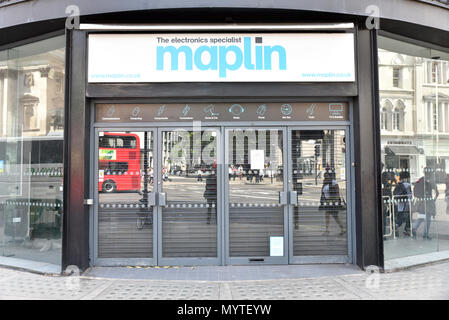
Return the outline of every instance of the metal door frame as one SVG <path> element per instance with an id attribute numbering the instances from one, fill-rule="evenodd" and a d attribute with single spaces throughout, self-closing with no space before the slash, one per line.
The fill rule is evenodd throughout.
<path id="1" fill-rule="evenodd" d="M 189 130 L 193 125 L 188 125 L 168 127 L 162 125 L 154 126 L 148 126 L 130 127 L 125 125 L 123 126 L 95 126 L 94 139 L 93 144 L 94 148 L 91 159 L 93 166 L 93 201 L 94 199 L 92 226 L 92 265 L 99 266 L 150 265 L 148 266 L 163 265 L 222 265 L 222 223 L 223 219 L 222 208 L 222 171 L 218 167 L 218 163 L 223 163 L 217 161 L 217 258 L 162 258 L 162 209 L 157 203 L 153 208 L 153 258 L 98 258 L 98 238 L 99 234 L 98 227 L 98 211 L 99 199 L 98 180 L 99 132 L 118 132 L 122 131 L 139 132 L 152 132 L 153 151 L 153 157 L 154 161 L 153 172 L 158 172 L 153 177 L 153 193 L 157 194 L 161 192 L 162 131 L 167 131 L 181 129 Z M 213 129 L 217 134 L 217 160 L 222 158 L 223 149 L 222 140 L 222 131 L 220 126 L 213 126 L 207 125 L 200 128 L 209 129 Z"/>
<path id="2" fill-rule="evenodd" d="M 228 163 L 227 154 L 228 156 L 230 146 L 228 137 L 228 132 L 232 130 L 239 129 L 243 130 L 247 129 L 254 130 L 277 130 L 282 131 L 283 137 L 283 192 L 287 192 L 287 161 L 288 157 L 287 136 L 287 125 L 271 125 L 242 126 L 243 125 L 238 126 L 234 124 L 233 126 L 225 126 L 223 132 L 225 142 L 223 156 L 224 154 L 223 170 L 227 171 L 223 174 L 224 194 L 224 237 L 224 242 L 225 246 L 224 251 L 225 256 L 224 259 L 226 265 L 252 265 L 275 264 L 281 265 L 289 263 L 288 258 L 289 233 L 288 224 L 288 205 L 283 205 L 284 225 L 284 255 L 280 257 L 261 256 L 235 257 L 230 256 L 230 241 L 229 233 L 230 229 L 229 220 L 229 186 Z M 263 259 L 263 261 L 250 261 L 250 259 Z"/>
<path id="3" fill-rule="evenodd" d="M 216 172 L 217 176 L 217 203 L 216 207 L 217 211 L 217 257 L 193 257 L 189 258 L 177 257 L 169 257 L 163 258 L 162 253 L 162 207 L 157 206 L 157 225 L 158 233 L 157 244 L 158 248 L 157 253 L 157 262 L 159 266 L 176 265 L 222 265 L 222 219 L 223 214 L 221 202 L 223 202 L 222 193 L 222 170 L 219 169 L 219 161 L 222 157 L 223 152 L 222 137 L 222 131 L 219 125 L 215 126 L 205 126 L 201 125 L 198 130 L 214 130 L 217 134 L 216 138 L 217 164 Z M 157 129 L 158 152 L 157 159 L 158 164 L 157 173 L 158 178 L 157 187 L 157 193 L 163 192 L 162 187 L 162 141 L 162 131 L 189 130 L 195 130 L 191 123 L 189 126 L 181 126 L 159 127 Z"/>
<path id="4" fill-rule="evenodd" d="M 346 159 L 347 227 L 348 255 L 298 256 L 293 256 L 293 210 L 292 205 L 284 205 L 284 257 L 229 257 L 229 207 L 227 201 L 229 193 L 229 178 L 227 172 L 227 152 L 229 148 L 228 134 L 229 130 L 249 128 L 245 126 L 226 126 L 219 123 L 215 125 L 209 123 L 200 128 L 214 129 L 217 133 L 217 258 L 164 258 L 160 257 L 162 241 L 161 226 L 161 208 L 153 205 L 153 258 L 98 258 L 98 206 L 99 202 L 98 183 L 98 144 L 99 132 L 108 131 L 115 132 L 119 131 L 152 132 L 153 136 L 153 154 L 155 166 L 158 173 L 154 175 L 154 187 L 153 192 L 160 192 L 159 184 L 161 177 L 161 147 L 159 147 L 159 140 L 162 144 L 162 131 L 166 130 L 187 129 L 192 128 L 191 124 L 167 127 L 152 125 L 142 127 L 118 126 L 101 126 L 97 125 L 94 127 L 93 142 L 94 149 L 91 157 L 93 172 L 93 196 L 94 202 L 92 224 L 92 248 L 91 253 L 92 265 L 99 266 L 148 265 L 195 265 L 284 264 L 331 263 L 353 263 L 354 250 L 353 245 L 354 208 L 353 203 L 353 168 L 351 164 L 353 157 L 351 129 L 350 124 L 328 125 L 292 125 L 270 124 L 248 127 L 252 129 L 279 130 L 283 131 L 283 151 L 284 171 L 283 175 L 284 183 L 284 192 L 292 191 L 292 160 L 291 131 L 296 130 L 317 130 L 317 128 L 329 130 L 345 130 L 346 144 Z M 249 262 L 248 258 L 263 258 L 264 262 Z"/>
<path id="5" fill-rule="evenodd" d="M 353 178 L 351 162 L 352 156 L 352 138 L 350 134 L 350 124 L 346 125 L 325 125 L 317 127 L 312 125 L 302 126 L 287 126 L 288 136 L 288 189 L 289 191 L 293 190 L 292 185 L 293 176 L 292 171 L 293 164 L 292 161 L 292 130 L 299 130 L 305 131 L 310 130 L 345 130 L 345 145 L 346 153 L 345 157 L 346 169 L 346 196 L 347 210 L 346 214 L 347 240 L 347 245 L 348 255 L 325 255 L 303 256 L 293 256 L 293 205 L 288 205 L 288 210 L 289 234 L 290 236 L 288 248 L 289 252 L 289 264 L 300 264 L 333 263 L 352 263 L 353 259 L 353 241 L 352 237 L 353 227 L 353 197 L 352 186 Z"/>
<path id="6" fill-rule="evenodd" d="M 92 264 L 95 266 L 113 266 L 136 265 L 157 265 L 157 217 L 157 206 L 153 206 L 153 258 L 98 258 L 98 247 L 99 225 L 98 220 L 99 190 L 98 186 L 99 182 L 98 174 L 99 170 L 98 166 L 99 146 L 99 132 L 118 132 L 122 131 L 139 132 L 152 132 L 153 148 L 154 160 L 157 167 L 157 158 L 159 151 L 157 148 L 157 129 L 149 127 L 144 128 L 140 127 L 132 128 L 124 126 L 122 127 L 95 127 L 94 134 L 94 142 L 92 145 L 94 146 L 93 159 L 94 177 L 93 181 L 94 185 L 92 190 L 94 190 L 93 195 L 94 204 L 93 209 L 93 225 L 92 229 L 93 235 Z M 158 184 L 158 178 L 154 174 L 153 181 L 153 193 L 156 192 L 155 186 Z"/>

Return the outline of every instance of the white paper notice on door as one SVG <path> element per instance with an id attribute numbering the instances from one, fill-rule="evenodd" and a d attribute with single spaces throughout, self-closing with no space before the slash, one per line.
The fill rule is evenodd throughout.
<path id="1" fill-rule="evenodd" d="M 280 236 L 273 236 L 271 237 L 270 238 L 270 256 L 283 256 L 284 254 L 284 237 Z"/>
<path id="2" fill-rule="evenodd" d="M 341 180 L 345 180 L 346 178 L 345 169 L 344 167 L 340 169 L 340 178 Z"/>
<path id="3" fill-rule="evenodd" d="M 250 158 L 251 170 L 257 170 L 264 169 L 264 150 L 260 150 L 254 149 L 255 150 L 250 150 Z"/>

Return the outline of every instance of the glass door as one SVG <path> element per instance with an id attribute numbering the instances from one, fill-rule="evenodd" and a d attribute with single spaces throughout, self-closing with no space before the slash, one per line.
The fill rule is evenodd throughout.
<path id="1" fill-rule="evenodd" d="M 280 264 L 288 262 L 287 237 L 287 197 L 285 180 L 286 148 L 284 141 L 286 131 L 276 128 L 238 128 L 234 129 L 226 129 L 225 170 L 226 202 L 226 254 L 227 264 L 275 263 Z"/>
<path id="2" fill-rule="evenodd" d="M 351 228 L 348 174 L 347 128 L 316 129 L 310 128 L 224 128 L 225 146 L 221 145 L 221 131 L 215 128 L 189 128 L 185 127 L 137 130 L 113 129 L 97 129 L 95 160 L 97 194 L 95 196 L 94 235 L 95 247 L 94 251 L 95 265 L 221 265 L 223 256 L 226 264 L 264 264 L 351 262 L 350 232 Z"/>
<path id="3" fill-rule="evenodd" d="M 341 263 L 350 262 L 351 253 L 350 240 L 350 196 L 348 179 L 349 157 L 347 145 L 347 132 L 346 128 L 338 129 L 309 129 L 300 128 L 289 130 L 289 139 L 290 143 L 289 160 L 290 220 L 290 263 Z"/>
<path id="4" fill-rule="evenodd" d="M 216 265 L 221 263 L 221 257 L 220 243 L 221 233 L 220 212 L 219 208 L 221 188 L 221 173 L 217 169 L 220 157 L 220 131 L 213 128 L 176 128 L 174 129 L 159 129 L 159 157 L 160 165 L 158 173 L 159 237 L 158 241 L 158 265 L 192 265 L 211 264 Z"/>
<path id="5" fill-rule="evenodd" d="M 96 135 L 95 169 L 97 173 L 95 180 L 97 191 L 95 201 L 95 243 L 94 248 L 95 265 L 136 265 L 140 264 L 151 265 L 156 264 L 156 235 L 154 226 L 156 217 L 155 198 L 156 200 L 155 186 L 158 181 L 158 176 L 154 174 L 156 165 L 155 140 L 155 131 L 151 130 L 139 131 L 123 131 L 123 129 L 107 130 L 99 129 Z"/>

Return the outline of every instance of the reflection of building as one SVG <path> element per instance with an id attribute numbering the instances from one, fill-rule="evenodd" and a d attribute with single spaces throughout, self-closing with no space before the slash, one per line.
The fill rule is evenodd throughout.
<path id="1" fill-rule="evenodd" d="M 21 123 L 22 132 L 15 132 L 14 136 L 36 136 L 47 135 L 51 132 L 57 131 L 62 132 L 63 126 L 63 112 L 64 98 L 63 94 L 64 84 L 64 50 L 55 50 L 50 53 L 45 55 L 45 60 L 39 62 L 46 62 L 41 65 L 34 61 L 28 61 L 25 59 L 17 59 L 14 64 L 1 67 L 0 78 L 0 107 L 3 112 L 0 116 L 0 136 L 11 135 L 8 129 L 14 127 L 9 124 L 17 123 Z M 19 112 L 15 112 L 17 107 Z"/>
<path id="2" fill-rule="evenodd" d="M 299 162 L 296 164 L 301 173 L 305 175 L 312 175 L 319 174 L 319 172 L 334 171 L 337 175 L 339 179 L 345 176 L 345 131 L 341 130 L 319 130 L 309 136 L 306 132 L 297 132 L 298 135 L 295 140 L 299 145 L 294 147 L 296 148 L 295 152 L 299 157 Z"/>
<path id="3" fill-rule="evenodd" d="M 0 54 L 0 161 L 2 168 L 0 175 L 0 218 L 2 222 L 0 234 L 4 255 L 17 257 L 38 256 L 42 259 L 58 263 L 61 247 L 62 205 L 63 191 L 62 187 L 63 165 L 64 96 L 65 58 L 64 37 L 57 37 L 50 40 L 42 40 L 41 46 L 25 45 L 4 51 L 6 58 Z"/>
<path id="4" fill-rule="evenodd" d="M 379 49 L 380 123 L 382 139 L 382 160 L 386 169 L 395 171 L 410 170 L 412 182 L 423 175 L 423 169 L 427 166 L 434 168 L 437 172 L 444 171 L 449 172 L 449 85 L 448 81 L 449 71 L 449 61 L 426 59 Z"/>

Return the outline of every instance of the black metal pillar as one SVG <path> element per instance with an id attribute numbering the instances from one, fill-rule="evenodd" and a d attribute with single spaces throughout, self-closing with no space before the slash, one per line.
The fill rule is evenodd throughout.
<path id="1" fill-rule="evenodd" d="M 62 264 L 63 271 L 70 265 L 74 265 L 83 270 L 89 266 L 89 206 L 84 204 L 84 199 L 89 198 L 89 182 L 90 114 L 86 99 L 85 67 L 86 63 L 86 33 L 78 30 L 67 30 L 66 63 L 66 79 L 64 149 L 64 206 L 63 229 Z"/>
<path id="2" fill-rule="evenodd" d="M 380 199 L 380 134 L 378 120 L 378 77 L 377 54 L 377 34 L 376 30 L 359 29 L 357 45 L 358 77 L 358 87 L 359 95 L 355 102 L 354 113 L 355 160 L 356 220 L 356 248 L 357 264 L 362 268 L 372 265 L 383 267 L 382 211 Z"/>

